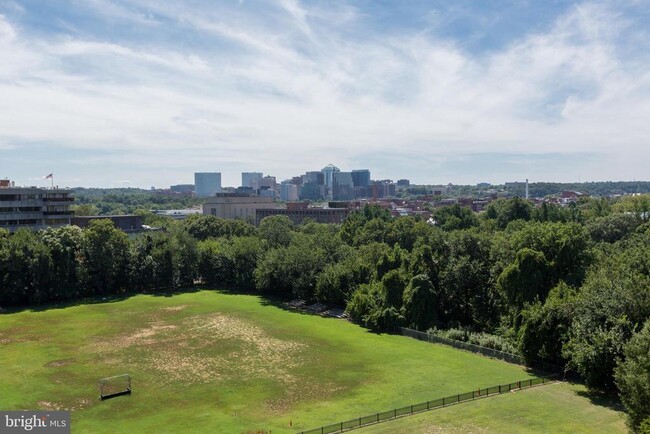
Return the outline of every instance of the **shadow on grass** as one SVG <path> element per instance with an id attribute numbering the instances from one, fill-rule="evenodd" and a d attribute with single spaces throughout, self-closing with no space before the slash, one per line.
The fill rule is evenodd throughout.
<path id="1" fill-rule="evenodd" d="M 261 306 L 272 306 L 284 310 L 284 311 L 302 315 L 317 316 L 326 319 L 340 321 L 346 321 L 356 325 L 370 334 L 381 335 L 393 335 L 394 333 L 385 331 L 383 332 L 377 332 L 366 328 L 351 320 L 349 317 L 343 318 L 327 315 L 309 310 L 296 308 L 288 305 L 289 299 L 279 297 L 275 296 L 261 295 Z"/>
<path id="2" fill-rule="evenodd" d="M 55 309 L 63 309 L 74 306 L 110 303 L 114 303 L 126 300 L 137 295 L 147 295 L 157 297 L 171 297 L 177 295 L 197 292 L 204 289 L 202 286 L 194 286 L 192 287 L 178 288 L 157 290 L 148 292 L 144 291 L 134 292 L 126 292 L 118 294 L 101 295 L 57 302 L 47 303 L 35 305 L 15 306 L 10 307 L 0 310 L 0 315 L 10 314 L 24 312 L 42 312 Z"/>
<path id="3" fill-rule="evenodd" d="M 315 316 L 319 316 L 323 318 L 340 319 L 340 318 L 333 317 L 321 314 L 317 312 L 292 307 L 287 303 L 292 300 L 283 297 L 261 294 L 258 293 L 257 295 L 261 297 L 261 306 L 270 306 L 278 308 L 288 312 L 297 313 L 297 314 Z"/>
<path id="4" fill-rule="evenodd" d="M 512 363 L 501 359 L 494 358 L 494 360 L 497 360 L 523 367 L 526 373 L 536 377 L 542 378 L 542 377 L 551 379 L 556 380 L 562 380 L 562 375 L 555 372 L 545 370 L 537 368 L 530 367 L 525 365 L 521 365 L 516 363 Z M 483 356 L 486 357 L 488 356 Z"/>
<path id="5" fill-rule="evenodd" d="M 615 396 L 604 394 L 605 393 L 592 392 L 584 390 L 575 391 L 578 396 L 588 399 L 593 405 L 604 407 L 613 410 L 623 412 L 625 411 L 625 408 Z"/>

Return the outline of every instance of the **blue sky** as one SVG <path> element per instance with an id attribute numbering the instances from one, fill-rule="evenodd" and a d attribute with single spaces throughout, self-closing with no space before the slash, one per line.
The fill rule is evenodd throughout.
<path id="1" fill-rule="evenodd" d="M 317 1 L 285 0 L 269 1 L 21 0 L 0 0 L 0 178 L 8 177 L 20 184 L 47 184 L 39 178 L 54 171 L 56 184 L 70 186 L 158 186 L 192 182 L 194 171 L 220 171 L 225 185 L 238 185 L 241 171 L 260 171 L 283 179 L 333 163 L 343 170 L 370 168 L 374 178 L 407 178 L 416 183 L 497 183 L 528 178 L 532 181 L 650 180 L 650 1 L 417 1 Z"/>

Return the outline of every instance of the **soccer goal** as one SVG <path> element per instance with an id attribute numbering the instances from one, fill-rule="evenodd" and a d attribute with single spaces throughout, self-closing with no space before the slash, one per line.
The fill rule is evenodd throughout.
<path id="1" fill-rule="evenodd" d="M 131 378 L 129 374 L 122 374 L 114 376 L 99 379 L 98 385 L 99 383 L 100 399 L 103 400 L 124 395 L 131 394 Z"/>

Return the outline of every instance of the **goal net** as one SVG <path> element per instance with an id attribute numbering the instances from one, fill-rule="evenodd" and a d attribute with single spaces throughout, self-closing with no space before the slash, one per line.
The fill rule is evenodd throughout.
<path id="1" fill-rule="evenodd" d="M 114 376 L 99 379 L 98 384 L 99 384 L 100 398 L 102 400 L 131 393 L 131 378 L 129 374 L 122 374 Z"/>

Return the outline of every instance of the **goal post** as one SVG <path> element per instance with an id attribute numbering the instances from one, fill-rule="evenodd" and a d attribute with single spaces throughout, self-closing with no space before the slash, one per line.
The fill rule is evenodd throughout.
<path id="1" fill-rule="evenodd" d="M 131 378 L 129 374 L 121 374 L 113 376 L 102 378 L 98 380 L 98 384 L 100 393 L 100 399 L 103 400 L 124 395 L 131 394 Z"/>

